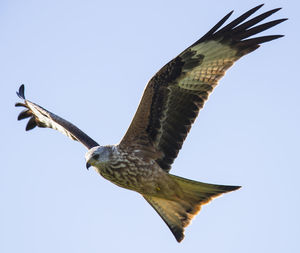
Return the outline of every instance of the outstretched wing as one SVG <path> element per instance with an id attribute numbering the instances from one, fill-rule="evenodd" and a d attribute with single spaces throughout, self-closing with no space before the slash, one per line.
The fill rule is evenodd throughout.
<path id="1" fill-rule="evenodd" d="M 142 150 L 150 150 L 157 155 L 156 161 L 164 170 L 169 171 L 172 163 L 177 156 L 188 133 L 199 111 L 203 106 L 209 95 L 217 84 L 227 69 L 233 65 L 233 63 L 243 56 L 255 50 L 263 43 L 282 37 L 283 35 L 262 36 L 253 38 L 248 38 L 272 27 L 286 20 L 287 19 L 280 19 L 258 25 L 258 23 L 279 10 L 280 8 L 271 10 L 244 22 L 250 16 L 259 9 L 263 5 L 259 5 L 245 13 L 224 27 L 220 28 L 233 12 L 231 12 L 221 20 L 205 35 L 167 64 L 151 79 L 146 87 L 139 106 L 131 124 L 119 145 L 125 148 L 131 147 Z"/>
<path id="2" fill-rule="evenodd" d="M 18 121 L 26 118 L 30 118 L 28 122 L 26 127 L 26 131 L 30 130 L 37 126 L 40 127 L 44 127 L 51 128 L 57 130 L 72 139 L 80 142 L 84 145 L 89 149 L 95 146 L 99 146 L 99 144 L 92 139 L 87 135 L 75 126 L 69 122 L 54 114 L 48 111 L 42 107 L 29 101 L 29 100 L 25 99 L 24 90 L 24 85 L 21 85 L 17 94 L 20 98 L 24 100 L 24 103 L 16 103 L 15 106 L 19 107 L 23 107 L 27 108 L 18 115 Z"/>

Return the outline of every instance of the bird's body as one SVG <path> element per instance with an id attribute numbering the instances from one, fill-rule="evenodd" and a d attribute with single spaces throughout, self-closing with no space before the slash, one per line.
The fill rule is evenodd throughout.
<path id="1" fill-rule="evenodd" d="M 167 182 L 168 186 L 172 181 L 168 179 L 167 173 L 161 169 L 154 159 L 145 158 L 139 150 L 123 150 L 117 145 L 111 145 L 109 146 L 103 146 L 95 147 L 89 150 L 86 155 L 86 159 L 97 171 L 102 176 L 113 183 L 121 187 L 136 191 L 142 194 L 152 194 L 156 195 L 159 193 L 159 189 L 162 190 L 167 186 L 162 184 Z"/>
<path id="2" fill-rule="evenodd" d="M 162 218 L 171 230 L 179 243 L 184 237 L 184 229 L 198 212 L 202 206 L 221 194 L 238 189 L 240 186 L 231 186 L 208 184 L 179 177 L 170 174 L 171 165 L 177 156 L 190 129 L 204 103 L 227 69 L 243 56 L 255 50 L 263 43 L 282 37 L 282 35 L 263 36 L 252 38 L 251 36 L 268 29 L 286 20 L 280 19 L 257 25 L 261 21 L 278 11 L 280 9 L 274 9 L 259 15 L 249 20 L 244 21 L 263 6 L 261 5 L 248 11 L 222 28 L 221 27 L 233 12 L 228 14 L 201 38 L 168 63 L 153 76 L 147 85 L 136 113 L 127 131 L 118 145 L 101 146 L 95 141 L 71 123 L 45 109 L 40 106 L 25 99 L 23 84 L 17 93 L 24 102 L 15 104 L 27 108 L 19 114 L 18 120 L 30 118 L 25 130 L 30 130 L 36 126 L 52 128 L 61 132 L 72 139 L 80 142 L 88 148 L 86 156 L 87 167 L 92 166 L 106 179 L 119 186 L 140 193 Z"/>
<path id="3" fill-rule="evenodd" d="M 240 186 L 229 186 L 208 184 L 190 180 L 172 175 L 163 170 L 154 159 L 149 158 L 140 149 L 124 150 L 118 145 L 111 145 L 109 146 L 95 146 L 86 153 L 87 167 L 93 166 L 99 174 L 111 182 L 121 187 L 138 192 L 147 200 L 160 215 L 168 225 L 178 241 L 183 240 L 183 228 L 189 224 L 193 216 L 197 214 L 203 204 L 207 203 L 214 197 L 216 197 L 223 193 L 235 190 Z"/>

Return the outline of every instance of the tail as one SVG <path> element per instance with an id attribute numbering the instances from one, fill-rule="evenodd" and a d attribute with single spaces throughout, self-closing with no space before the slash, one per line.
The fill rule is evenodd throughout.
<path id="1" fill-rule="evenodd" d="M 148 202 L 156 211 L 165 222 L 166 223 L 178 242 L 182 241 L 184 237 L 184 228 L 189 225 L 192 219 L 200 210 L 202 205 L 209 203 L 212 199 L 219 196 L 224 193 L 236 190 L 240 188 L 240 186 L 231 186 L 208 184 L 200 182 L 190 180 L 176 176 L 170 175 L 173 180 L 178 184 L 183 192 L 183 197 L 175 200 L 170 200 L 162 198 L 146 195 L 142 195 Z"/>

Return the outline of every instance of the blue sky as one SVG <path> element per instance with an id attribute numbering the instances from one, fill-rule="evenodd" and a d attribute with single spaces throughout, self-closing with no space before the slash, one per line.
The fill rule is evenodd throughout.
<path id="1" fill-rule="evenodd" d="M 299 252 L 300 221 L 299 170 L 300 117 L 298 69 L 299 65 L 299 4 L 295 1 L 264 1 L 265 5 L 259 13 L 278 7 L 284 7 L 272 19 L 289 17 L 288 21 L 270 30 L 265 34 L 286 34 L 284 38 L 265 44 L 258 50 L 240 60 L 227 73 L 213 93 L 201 112 L 173 166 L 171 173 L 203 182 L 244 186 L 241 190 L 222 196 L 205 207 L 186 230 L 185 240 L 179 245 L 164 223 L 150 206 L 136 193 L 119 188 L 102 178 L 92 170 L 86 171 L 84 162 L 85 147 L 52 130 L 40 129 L 24 132 L 25 122 L 15 121 L 20 110 L 12 105 L 18 101 L 15 92 L 23 82 L 26 86 L 26 94 L 28 98 L 74 123 L 101 144 L 113 144 L 119 142 L 131 121 L 147 81 L 166 63 L 199 38 L 228 12 L 235 9 L 234 17 L 261 3 L 260 1 L 134 1 L 4 1 L 0 2 L 0 27 L 1 109 L 2 121 L 1 132 L 0 209 L 0 252 L 187 252 L 191 250 L 206 252 Z"/>

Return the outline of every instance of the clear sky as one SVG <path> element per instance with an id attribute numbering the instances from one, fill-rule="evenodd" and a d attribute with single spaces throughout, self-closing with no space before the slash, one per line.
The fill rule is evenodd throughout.
<path id="1" fill-rule="evenodd" d="M 225 195 L 205 207 L 186 230 L 185 240 L 180 244 L 176 242 L 168 228 L 152 208 L 136 193 L 119 188 L 102 178 L 94 171 L 85 169 L 85 147 L 52 130 L 41 129 L 25 132 L 25 122 L 16 122 L 20 109 L 13 106 L 18 100 L 15 92 L 23 82 L 26 86 L 25 94 L 28 98 L 74 123 L 101 144 L 113 144 L 119 142 L 131 121 L 147 81 L 166 63 L 199 38 L 227 13 L 234 9 L 234 18 L 262 1 L 173 1 L 66 1 L 62 0 L 42 1 L 38 0 L 26 1 L 1 0 L 0 5 L 0 47 L 1 119 L 0 220 L 0 252 L 57 252 L 90 252 L 201 252 L 243 253 L 264 252 L 299 252 L 300 219 L 299 174 L 300 113 L 299 100 L 300 89 L 299 78 L 299 1 L 286 1 L 264 0 L 265 5 L 258 13 L 279 7 L 284 8 L 268 20 L 288 17 L 288 21 L 270 30 L 265 34 L 286 34 L 284 38 L 264 44 L 260 49 L 242 59 L 231 68 L 215 90 L 201 112 L 173 166 L 171 173 L 203 182 L 244 186 L 241 190 Z"/>

